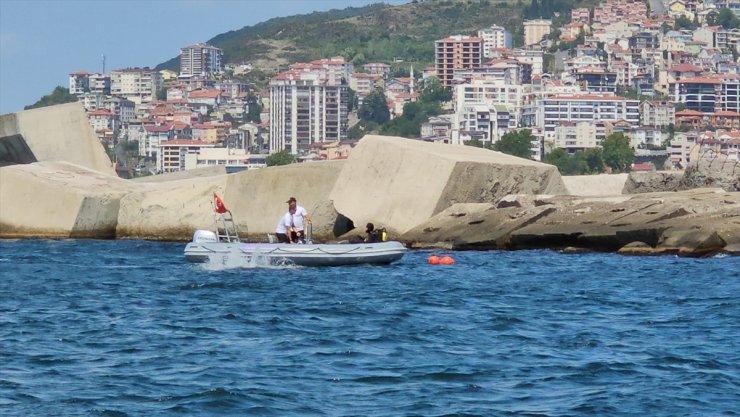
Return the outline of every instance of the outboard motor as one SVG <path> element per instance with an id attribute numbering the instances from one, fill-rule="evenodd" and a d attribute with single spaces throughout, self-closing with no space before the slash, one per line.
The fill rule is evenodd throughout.
<path id="1" fill-rule="evenodd" d="M 218 243 L 218 238 L 215 232 L 208 230 L 196 230 L 193 236 L 192 242 L 197 243 Z"/>

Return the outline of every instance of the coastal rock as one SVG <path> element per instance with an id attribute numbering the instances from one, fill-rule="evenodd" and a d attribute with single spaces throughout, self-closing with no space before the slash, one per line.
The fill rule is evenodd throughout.
<path id="1" fill-rule="evenodd" d="M 715 230 L 689 229 L 668 229 L 661 237 L 661 238 L 655 250 L 661 253 L 676 253 L 680 256 L 693 257 L 698 257 L 718 252 L 724 248 L 726 243 L 718 234 Z"/>
<path id="2" fill-rule="evenodd" d="M 547 215 L 556 209 L 549 206 L 524 208 L 514 207 L 499 209 L 490 204 L 481 203 L 479 204 L 456 204 L 433 217 L 404 234 L 401 239 L 412 247 L 421 248 L 434 248 L 440 242 L 445 242 L 452 249 L 484 249 L 507 248 L 509 244 L 509 237 L 512 232 Z"/>
<path id="3" fill-rule="evenodd" d="M 77 102 L 22 111 L 10 114 L 0 115 L 0 164 L 26 164 L 34 162 L 57 161 L 65 161 L 78 166 L 112 176 L 116 175 L 112 164 L 94 131 L 80 102 Z"/>
<path id="4" fill-rule="evenodd" d="M 556 210 L 538 221 L 512 232 L 510 245 L 515 248 L 528 248 L 547 247 L 560 248 L 568 246 L 586 247 L 598 250 L 615 251 L 632 242 L 639 241 L 657 247 L 667 229 L 684 228 L 691 224 L 715 232 L 721 237 L 740 235 L 740 194 L 732 193 L 728 194 L 716 189 L 701 189 L 674 193 L 639 194 L 619 203 L 609 202 L 610 198 L 579 198 L 559 197 L 550 200 Z M 680 248 L 669 248 L 678 252 Z M 726 200 L 731 203 L 721 203 Z"/>
<path id="5" fill-rule="evenodd" d="M 628 178 L 624 185 L 623 194 L 634 194 L 656 192 L 661 192 L 674 191 L 679 189 L 681 179 L 683 178 L 684 171 L 658 171 L 656 172 L 630 172 Z"/>
<path id="6" fill-rule="evenodd" d="M 632 242 L 624 246 L 618 250 L 618 253 L 624 255 L 639 255 L 641 256 L 658 254 L 653 247 L 644 242 L 636 241 L 637 242 Z"/>
<path id="7" fill-rule="evenodd" d="M 699 158 L 696 162 L 687 167 L 679 185 L 679 189 L 686 190 L 703 187 L 721 187 L 724 191 L 733 192 L 740 191 L 740 163 L 736 160 L 729 159 L 727 155 L 721 154 L 716 154 L 711 157 L 707 156 Z"/>
<path id="8" fill-rule="evenodd" d="M 357 224 L 372 222 L 384 225 L 393 230 L 404 233 L 456 203 L 494 203 L 509 194 L 562 194 L 566 191 L 557 169 L 553 166 L 492 151 L 473 147 L 429 143 L 401 138 L 368 135 L 364 137 L 350 155 L 329 197 L 334 204 L 338 212 L 351 219 Z"/>

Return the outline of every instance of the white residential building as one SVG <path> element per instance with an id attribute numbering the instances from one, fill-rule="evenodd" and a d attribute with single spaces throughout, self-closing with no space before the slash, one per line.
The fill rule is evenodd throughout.
<path id="1" fill-rule="evenodd" d="M 318 142 L 331 142 L 345 139 L 348 125 L 348 88 L 346 84 L 338 84 L 332 72 L 323 68 L 313 69 L 309 68 L 295 68 L 280 74 L 270 81 L 270 144 L 269 149 L 271 153 L 286 150 L 294 154 L 301 152 L 308 152 L 311 144 Z"/>
<path id="2" fill-rule="evenodd" d="M 174 172 L 182 171 L 186 169 L 186 156 L 197 154 L 204 148 L 212 148 L 216 145 L 198 140 L 186 139 L 173 139 L 161 142 L 158 146 L 158 150 L 156 159 L 157 163 L 157 171 L 161 173 Z"/>
<path id="3" fill-rule="evenodd" d="M 129 69 L 115 70 L 110 74 L 111 82 L 111 95 L 127 98 L 137 104 L 150 102 L 156 99 L 156 94 L 163 86 L 163 81 L 160 73 L 147 68 L 127 68 Z"/>
<path id="4" fill-rule="evenodd" d="M 502 105 L 506 106 L 511 116 L 511 127 L 515 128 L 518 124 L 521 114 L 521 109 L 523 104 L 524 88 L 522 85 L 514 84 L 508 84 L 499 79 L 488 79 L 484 77 L 473 78 L 469 83 L 454 85 L 453 105 L 456 111 L 466 105 L 479 104 L 486 105 L 489 109 L 497 105 Z"/>
<path id="5" fill-rule="evenodd" d="M 585 94 L 581 95 L 563 95 L 544 98 L 537 101 L 538 114 L 537 125 L 544 128 L 545 140 L 550 140 L 554 138 L 556 127 L 564 122 L 607 122 L 626 121 L 631 127 L 638 127 L 640 123 L 639 101 L 626 99 L 612 94 Z"/>
<path id="6" fill-rule="evenodd" d="M 225 166 L 229 168 L 245 169 L 265 166 L 263 164 L 259 164 L 250 163 L 250 155 L 247 150 L 238 148 L 230 148 L 222 147 L 218 148 L 212 147 L 203 147 L 196 153 L 189 153 L 185 155 L 184 166 L 185 170 L 210 166 Z"/>
<path id="7" fill-rule="evenodd" d="M 479 30 L 477 36 L 483 39 L 483 56 L 486 58 L 491 58 L 491 49 L 501 49 L 505 48 L 510 49 L 512 46 L 512 35 L 504 28 L 493 24 L 491 27 Z"/>
<path id="8" fill-rule="evenodd" d="M 180 76 L 185 78 L 194 76 L 199 77 L 208 77 L 223 71 L 223 50 L 204 43 L 199 43 L 181 48 L 180 59 Z"/>
<path id="9" fill-rule="evenodd" d="M 580 121 L 576 122 L 560 122 L 555 128 L 552 137 L 552 148 L 562 148 L 571 153 L 580 150 L 597 147 L 600 143 L 597 139 L 597 127 L 596 123 L 585 121 Z"/>
<path id="10" fill-rule="evenodd" d="M 89 78 L 90 74 L 85 71 L 77 71 L 69 75 L 69 93 L 75 95 L 80 95 L 85 93 L 89 91 Z"/>

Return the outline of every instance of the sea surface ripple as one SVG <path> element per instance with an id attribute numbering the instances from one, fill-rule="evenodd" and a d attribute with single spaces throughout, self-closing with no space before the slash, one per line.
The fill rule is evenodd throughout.
<path id="1" fill-rule="evenodd" d="M 182 244 L 138 241 L 29 240 L 0 242 L 0 416 L 163 416 L 167 415 L 364 416 L 686 416 L 740 416 L 740 257 L 685 259 L 670 257 L 624 257 L 611 254 L 568 255 L 550 251 L 455 252 L 456 266 L 431 266 L 425 262 L 431 252 L 413 251 L 395 265 L 330 268 L 239 268 L 185 264 Z"/>

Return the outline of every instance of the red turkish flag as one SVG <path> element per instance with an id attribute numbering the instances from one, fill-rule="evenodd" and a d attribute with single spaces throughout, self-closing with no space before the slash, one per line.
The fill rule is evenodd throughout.
<path id="1" fill-rule="evenodd" d="M 214 192 L 215 207 L 215 211 L 220 214 L 226 213 L 228 211 L 224 204 L 222 200 L 217 194 L 218 193 Z"/>

